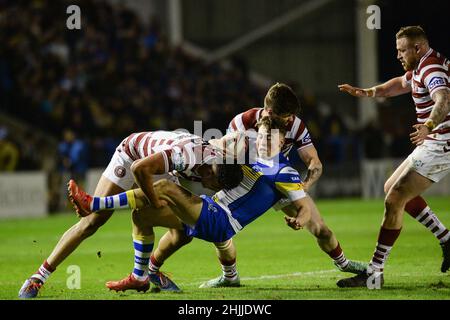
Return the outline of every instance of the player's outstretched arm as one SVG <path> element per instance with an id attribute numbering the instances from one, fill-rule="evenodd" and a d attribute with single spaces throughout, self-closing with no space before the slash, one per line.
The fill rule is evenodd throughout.
<path id="1" fill-rule="evenodd" d="M 347 93 L 353 96 L 358 97 L 369 97 L 373 96 L 372 93 L 371 89 L 365 89 L 357 87 L 352 86 L 348 84 L 342 84 L 338 85 L 339 90 Z"/>
<path id="2" fill-rule="evenodd" d="M 346 92 L 351 95 L 357 97 L 391 97 L 401 95 L 410 92 L 411 88 L 405 80 L 404 76 L 400 76 L 389 80 L 381 85 L 374 86 L 370 88 L 362 88 L 354 87 L 348 84 L 342 84 L 338 85 L 339 91 Z"/>

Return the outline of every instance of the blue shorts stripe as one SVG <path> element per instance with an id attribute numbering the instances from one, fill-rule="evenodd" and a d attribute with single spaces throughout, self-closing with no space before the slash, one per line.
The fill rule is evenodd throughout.
<path id="1" fill-rule="evenodd" d="M 124 206 L 128 204 L 128 201 L 126 193 L 125 192 L 120 194 L 119 195 L 119 200 L 120 206 Z"/>
<path id="2" fill-rule="evenodd" d="M 98 211 L 100 208 L 100 198 L 98 197 L 94 197 L 93 200 L 93 211 Z"/>

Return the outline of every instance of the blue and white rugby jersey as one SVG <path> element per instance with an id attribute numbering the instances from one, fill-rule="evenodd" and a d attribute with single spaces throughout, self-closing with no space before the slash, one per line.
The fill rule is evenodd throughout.
<path id="1" fill-rule="evenodd" d="M 242 182 L 235 188 L 228 190 L 221 190 L 211 197 L 227 214 L 231 225 L 236 233 L 268 210 L 282 198 L 288 198 L 291 202 L 302 198 L 306 196 L 303 187 L 301 179 L 297 171 L 291 167 L 287 159 L 281 154 L 270 160 L 265 160 L 260 158 L 253 164 L 242 165 L 244 176 Z"/>

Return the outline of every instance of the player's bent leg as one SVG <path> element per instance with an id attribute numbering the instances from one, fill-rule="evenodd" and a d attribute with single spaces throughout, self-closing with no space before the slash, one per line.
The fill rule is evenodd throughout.
<path id="1" fill-rule="evenodd" d="M 109 281 L 105 283 L 106 287 L 117 292 L 120 291 L 133 290 L 146 292 L 150 288 L 150 284 L 148 274 L 149 257 L 153 249 L 154 241 L 154 237 L 153 226 L 147 223 L 142 215 L 139 214 L 138 210 L 132 210 L 133 231 L 132 233 L 134 252 L 134 267 L 132 272 L 125 278 L 118 281 Z"/>
<path id="2" fill-rule="evenodd" d="M 336 283 L 340 287 L 354 287 L 381 288 L 384 283 L 384 275 L 383 277 L 384 266 L 387 260 L 388 256 L 400 234 L 402 226 L 404 207 L 406 203 L 426 190 L 433 182 L 413 170 L 408 170 L 408 172 L 404 173 L 389 190 L 385 200 L 385 212 L 381 229 L 380 230 L 376 247 L 368 268 L 367 272 L 354 277 L 340 280 Z"/>
<path id="3" fill-rule="evenodd" d="M 154 183 L 154 189 L 161 199 L 163 199 L 167 201 L 174 214 L 184 223 L 191 226 L 195 226 L 201 213 L 203 203 L 202 199 L 180 186 L 173 182 L 163 179 Z"/>
<path id="4" fill-rule="evenodd" d="M 311 211 L 311 219 L 306 225 L 307 230 L 316 237 L 319 247 L 332 259 L 334 264 L 340 271 L 358 274 L 366 271 L 367 264 L 362 262 L 347 259 L 337 239 L 332 231 L 328 227 L 321 216 L 319 211 L 313 200 L 309 197 L 307 197 Z"/>
<path id="5" fill-rule="evenodd" d="M 160 269 L 166 260 L 179 249 L 192 241 L 193 237 L 188 237 L 182 229 L 171 228 L 165 233 L 159 241 L 158 246 L 152 254 L 150 258 L 149 272 L 150 276 L 150 280 L 154 286 L 156 288 L 162 291 L 182 291 L 170 278 L 160 271 Z"/>
<path id="6" fill-rule="evenodd" d="M 118 281 L 110 281 L 105 284 L 110 290 L 121 291 L 129 290 L 146 291 L 150 288 L 150 283 L 153 285 L 152 292 L 159 291 L 181 291 L 177 285 L 165 274 L 159 271 L 159 266 L 156 271 L 151 261 L 154 239 L 153 227 L 160 226 L 170 228 L 183 228 L 180 220 L 176 217 L 168 206 L 157 209 L 150 206 L 141 209 L 132 211 L 133 230 L 133 240 L 135 252 L 134 269 L 127 277 Z"/>
<path id="7" fill-rule="evenodd" d="M 168 206 L 157 209 L 151 207 L 147 207 L 143 210 L 137 210 L 133 212 L 133 223 L 140 226 L 134 231 L 138 233 L 141 232 L 148 233 L 155 226 L 170 228 L 168 234 L 171 236 L 167 237 L 162 237 L 159 242 L 158 247 L 155 251 L 161 252 L 162 251 L 165 256 L 162 260 L 161 254 L 158 261 L 152 252 L 149 263 L 147 264 L 149 280 L 153 284 L 152 292 L 159 291 L 165 291 L 180 292 L 181 290 L 167 275 L 160 271 L 160 269 L 164 261 L 178 249 L 191 241 L 192 239 L 184 235 L 183 227 L 181 221 L 174 215 L 172 209 Z M 169 237 L 171 240 L 167 241 Z"/>
<path id="8" fill-rule="evenodd" d="M 405 159 L 395 170 L 391 175 L 386 181 L 384 185 L 384 193 L 387 194 L 396 181 L 409 170 L 410 165 L 409 164 L 409 160 Z"/>
<path id="9" fill-rule="evenodd" d="M 446 272 L 450 267 L 450 233 L 446 226 L 442 223 L 433 211 L 428 205 L 424 198 L 419 195 L 408 201 L 405 206 L 405 211 L 418 222 L 430 231 L 436 238 L 439 242 L 443 253 L 443 261 L 441 265 L 441 272 Z M 385 193 L 387 194 L 396 181 L 409 170 L 410 164 L 410 160 L 406 159 L 394 172 L 385 183 L 384 188 Z"/>
<path id="10" fill-rule="evenodd" d="M 32 298 L 36 297 L 40 289 L 50 275 L 79 245 L 82 241 L 96 232 L 111 216 L 114 211 L 106 211 L 96 213 L 80 219 L 80 221 L 65 232 L 56 245 L 52 252 L 35 274 L 26 280 L 19 292 L 19 297 L 24 298 Z M 124 190 L 113 183 L 103 176 L 99 180 L 94 194 L 101 196 L 107 196 L 122 192 Z"/>
<path id="11" fill-rule="evenodd" d="M 240 287 L 240 280 L 239 275 L 237 271 L 236 264 L 236 250 L 232 239 L 223 242 L 215 243 L 214 244 L 216 248 L 216 252 L 222 268 L 222 275 L 218 277 L 205 282 L 200 285 L 200 288 L 208 288 L 231 287 Z"/>

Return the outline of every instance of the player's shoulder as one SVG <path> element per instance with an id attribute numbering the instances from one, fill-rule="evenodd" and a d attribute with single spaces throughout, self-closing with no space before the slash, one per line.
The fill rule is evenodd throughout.
<path id="1" fill-rule="evenodd" d="M 288 164 L 283 164 L 280 168 L 278 172 L 280 174 L 293 174 L 298 175 L 298 171 L 292 167 Z"/>
<path id="2" fill-rule="evenodd" d="M 428 69 L 432 67 L 437 67 L 442 66 L 442 68 L 445 68 L 445 64 L 447 60 L 445 56 L 438 52 L 434 50 L 432 50 L 424 59 L 420 64 L 419 68 L 419 72 L 425 69 Z"/>
<path id="3" fill-rule="evenodd" d="M 300 183 L 301 181 L 300 175 L 297 170 L 292 167 L 288 164 L 284 164 L 280 169 L 277 175 L 276 174 L 275 182 L 282 183 Z"/>
<path id="4" fill-rule="evenodd" d="M 250 119 L 256 118 L 259 112 L 261 112 L 263 108 L 257 107 L 252 107 L 242 112 L 235 116 L 242 116 L 243 118 Z"/>
<path id="5" fill-rule="evenodd" d="M 235 130 L 242 131 L 247 130 L 254 127 L 256 124 L 258 120 L 263 109 L 255 107 L 256 108 L 251 108 L 246 110 L 246 111 L 240 113 L 235 116 L 230 123 L 231 128 Z"/>
<path id="6" fill-rule="evenodd" d="M 288 159 L 282 154 L 280 154 L 278 160 L 279 158 L 278 170 L 278 174 L 298 174 L 297 170 L 292 167 Z"/>

